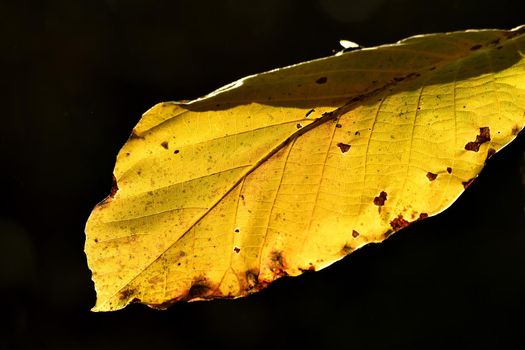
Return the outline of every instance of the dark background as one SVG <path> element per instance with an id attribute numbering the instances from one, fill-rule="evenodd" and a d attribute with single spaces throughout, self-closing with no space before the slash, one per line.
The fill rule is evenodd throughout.
<path id="1" fill-rule="evenodd" d="M 246 75 L 332 54 L 340 39 L 349 39 L 366 46 L 392 42 L 414 34 L 472 28 L 511 28 L 525 22 L 523 1 L 423 1 L 419 0 L 305 1 L 194 1 L 118 0 L 18 1 L 0 0 L 0 62 L 2 69 L 0 144 L 1 149 L 0 274 L 1 322 L 0 348 L 64 349 L 213 348 L 288 348 L 305 345 L 317 348 L 381 349 L 386 348 L 491 348 L 523 342 L 525 305 L 525 200 L 520 170 L 525 144 L 523 136 L 491 160 L 483 174 L 448 211 L 439 216 L 413 225 L 379 245 L 368 246 L 322 271 L 279 281 L 261 293 L 238 300 L 179 304 L 162 313 L 137 304 L 114 313 L 90 313 L 96 297 L 83 251 L 84 225 L 92 207 L 109 193 L 115 156 L 143 112 L 157 102 L 195 98 Z"/>

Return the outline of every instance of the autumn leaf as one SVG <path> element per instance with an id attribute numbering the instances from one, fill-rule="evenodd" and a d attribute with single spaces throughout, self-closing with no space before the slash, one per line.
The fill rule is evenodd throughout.
<path id="1" fill-rule="evenodd" d="M 451 205 L 479 173 L 488 158 L 514 139 L 525 124 L 525 26 L 510 31 L 480 30 L 415 36 L 390 45 L 362 49 L 246 77 L 195 101 L 160 103 L 145 113 L 118 155 L 114 172 L 115 182 L 110 196 L 96 206 L 87 223 L 85 249 L 98 296 L 94 311 L 117 310 L 134 301 L 162 309 L 177 301 L 240 297 L 262 289 L 281 276 L 296 276 L 307 270 L 320 270 L 370 242 L 379 242 L 413 222 L 438 214 Z"/>

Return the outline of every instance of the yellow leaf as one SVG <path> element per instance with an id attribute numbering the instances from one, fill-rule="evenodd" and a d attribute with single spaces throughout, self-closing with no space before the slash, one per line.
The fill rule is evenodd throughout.
<path id="1" fill-rule="evenodd" d="M 262 289 L 277 278 L 326 267 L 367 243 L 381 241 L 410 223 L 436 214 L 448 208 L 481 171 L 487 158 L 512 141 L 525 124 L 525 26 L 510 31 L 482 30 L 415 36 L 393 44 L 354 51 L 247 77 L 189 103 L 161 103 L 147 111 L 118 155 L 114 173 L 116 181 L 111 195 L 95 207 L 87 223 L 85 248 L 97 293 L 96 311 L 116 310 L 136 301 L 157 308 L 164 308 L 178 300 L 240 297 Z"/>

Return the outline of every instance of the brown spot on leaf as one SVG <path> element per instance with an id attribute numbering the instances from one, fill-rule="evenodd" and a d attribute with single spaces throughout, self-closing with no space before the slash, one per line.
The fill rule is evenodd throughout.
<path id="1" fill-rule="evenodd" d="M 479 135 L 476 136 L 476 140 L 472 142 L 468 142 L 465 146 L 465 150 L 471 151 L 478 152 L 479 150 L 480 145 L 487 142 L 491 140 L 490 135 L 490 131 L 489 127 L 482 127 L 478 130 L 480 130 Z"/>
<path id="2" fill-rule="evenodd" d="M 209 296 L 213 291 L 206 279 L 207 278 L 201 277 L 196 279 L 192 282 L 192 284 L 185 298 L 187 300 L 191 300 L 197 298 L 205 298 Z"/>
<path id="3" fill-rule="evenodd" d="M 378 206 L 383 206 L 384 204 L 387 199 L 387 193 L 383 191 L 381 191 L 379 195 L 380 196 L 375 197 L 373 203 Z"/>
<path id="4" fill-rule="evenodd" d="M 355 230 L 352 231 L 352 235 L 355 239 L 356 238 L 360 235 L 359 232 L 358 232 Z"/>
<path id="5" fill-rule="evenodd" d="M 389 237 L 392 233 L 393 233 L 395 232 L 391 229 L 389 229 L 385 232 L 384 237 L 385 239 Z"/>
<path id="6" fill-rule="evenodd" d="M 306 118 L 312 113 L 316 110 L 315 109 L 311 109 L 306 113 L 305 118 Z"/>
<path id="7" fill-rule="evenodd" d="M 420 213 L 418 220 L 422 220 L 428 218 L 428 214 L 426 213 Z"/>
<path id="8" fill-rule="evenodd" d="M 338 123 L 336 124 L 336 128 L 342 128 L 342 125 Z"/>
<path id="9" fill-rule="evenodd" d="M 178 150 L 174 150 L 174 154 L 177 154 L 181 151 Z"/>
<path id="10" fill-rule="evenodd" d="M 349 254 L 353 251 L 353 249 L 349 244 L 345 244 L 342 248 L 340 252 L 342 254 L 340 255 L 345 255 L 345 256 Z"/>
<path id="11" fill-rule="evenodd" d="M 317 82 L 315 83 L 319 84 L 323 84 L 327 82 L 327 77 L 321 77 L 315 81 Z"/>
<path id="12" fill-rule="evenodd" d="M 167 141 L 163 141 L 161 144 L 162 147 L 167 150 L 168 148 L 168 143 Z"/>
<path id="13" fill-rule="evenodd" d="M 235 253 L 238 253 L 236 254 L 240 253 L 241 249 L 238 247 L 234 247 L 234 249 L 233 249 Z"/>
<path id="14" fill-rule="evenodd" d="M 391 221 L 390 224 L 393 230 L 396 231 L 397 231 L 409 225 L 410 223 L 406 220 L 404 219 L 402 215 L 398 215 L 398 217 Z"/>
<path id="15" fill-rule="evenodd" d="M 512 135 L 517 135 L 519 132 L 521 128 L 517 125 L 516 125 L 512 128 L 511 133 L 512 131 Z"/>
<path id="16" fill-rule="evenodd" d="M 113 174 L 112 186 L 111 191 L 109 196 L 112 200 L 118 191 L 119 190 L 116 177 Z"/>
<path id="17" fill-rule="evenodd" d="M 303 126 L 299 123 L 296 125 L 297 129 L 301 129 Z"/>
<path id="18" fill-rule="evenodd" d="M 447 167 L 446 170 L 450 175 L 452 172 L 452 168 L 451 167 Z"/>
<path id="19" fill-rule="evenodd" d="M 273 251 L 270 255 L 270 270 L 278 277 L 287 275 L 287 273 L 285 270 L 285 261 L 281 251 Z"/>
<path id="20" fill-rule="evenodd" d="M 467 181 L 463 182 L 462 183 L 463 187 L 466 189 L 472 184 L 475 178 L 473 178 Z"/>
<path id="21" fill-rule="evenodd" d="M 339 142 L 337 145 L 340 149 L 342 153 L 345 153 L 349 151 L 351 146 L 348 144 L 343 143 Z"/>
<path id="22" fill-rule="evenodd" d="M 479 49 L 483 46 L 479 44 L 478 44 L 473 46 L 469 49 L 472 51 L 474 51 Z"/>
<path id="23" fill-rule="evenodd" d="M 258 271 L 254 269 L 253 269 L 246 271 L 245 278 L 246 276 L 246 282 L 247 286 L 244 288 L 251 292 L 259 290 L 265 288 L 264 283 L 262 286 L 258 278 Z"/>
<path id="24" fill-rule="evenodd" d="M 438 175 L 434 173 L 430 172 L 427 172 L 426 176 L 429 180 L 430 181 L 434 181 L 437 177 Z"/>
<path id="25" fill-rule="evenodd" d="M 120 291 L 118 295 L 118 298 L 121 300 L 126 300 L 130 298 L 135 292 L 135 290 L 133 289 L 125 289 L 121 291 Z"/>

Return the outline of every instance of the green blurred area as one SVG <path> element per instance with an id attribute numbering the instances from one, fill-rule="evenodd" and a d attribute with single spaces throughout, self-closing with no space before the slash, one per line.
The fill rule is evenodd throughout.
<path id="1" fill-rule="evenodd" d="M 157 102 L 195 98 L 246 75 L 332 54 L 343 38 L 368 46 L 392 42 L 414 34 L 475 28 L 511 28 L 525 23 L 524 1 L 423 1 L 407 0 L 229 1 L 93 0 L 31 2 L 6 0 L 0 1 L 0 62 L 3 69 L 2 109 L 0 141 L 2 198 L 0 216 L 0 296 L 2 300 L 0 349 L 110 349 L 224 347 L 239 349 L 300 347 L 370 349 L 386 348 L 493 348 L 522 340 L 525 293 L 525 240 L 524 195 L 519 168 L 525 146 L 523 137 L 491 160 L 485 172 L 446 213 L 412 226 L 379 245 L 367 247 L 325 270 L 298 278 L 281 280 L 264 292 L 239 300 L 181 304 L 161 313 L 136 304 L 120 312 L 99 314 L 89 312 L 96 298 L 83 251 L 85 222 L 93 206 L 110 192 L 115 156 L 143 112 Z"/>

